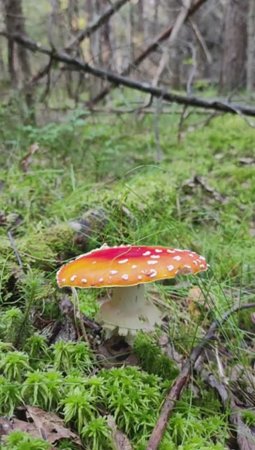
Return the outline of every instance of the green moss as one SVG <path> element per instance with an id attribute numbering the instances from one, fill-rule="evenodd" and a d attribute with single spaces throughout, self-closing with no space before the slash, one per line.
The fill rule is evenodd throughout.
<path id="1" fill-rule="evenodd" d="M 58 303 L 64 294 L 56 286 L 55 273 L 62 262 L 82 252 L 68 223 L 98 207 L 108 217 L 104 227 L 97 227 L 93 221 L 91 236 L 85 236 L 88 249 L 96 248 L 106 242 L 110 245 L 127 243 L 164 245 L 192 249 L 205 256 L 210 264 L 210 271 L 199 276 L 180 277 L 148 288 L 149 293 L 167 313 L 166 326 L 175 348 L 185 357 L 202 336 L 213 319 L 218 318 L 238 300 L 249 301 L 249 293 L 254 291 L 254 182 L 254 164 L 246 165 L 239 161 L 241 157 L 253 157 L 255 131 L 240 118 L 228 115 L 213 120 L 208 127 L 191 129 L 195 121 L 201 121 L 201 115 L 192 114 L 186 122 L 181 143 L 176 136 L 180 117 L 164 115 L 159 120 L 160 144 L 164 158 L 160 163 L 156 162 L 156 149 L 153 118 L 148 115 L 141 122 L 130 116 L 80 119 L 77 110 L 60 123 L 51 123 L 41 127 L 21 124 L 20 104 L 13 99 L 9 107 L 0 106 L 0 212 L 0 315 L 1 359 L 0 396 L 1 414 L 12 414 L 15 408 L 25 402 L 63 414 L 68 425 L 79 431 L 87 448 L 108 448 L 109 436 L 104 414 L 112 413 L 120 430 L 127 434 L 135 450 L 144 450 L 167 389 L 178 372 L 174 363 L 163 354 L 157 344 L 156 336 L 138 335 L 135 344 L 135 351 L 140 359 L 141 370 L 131 367 L 100 371 L 94 353 L 82 342 L 59 342 L 50 346 L 42 335 L 59 315 Z M 218 400 L 210 390 L 196 380 L 196 399 L 192 390 L 187 390 L 176 407 L 160 450 L 225 449 L 228 438 L 228 418 L 223 414 Z M 231 356 L 231 364 L 239 363 L 248 371 L 251 360 L 249 344 L 254 330 L 249 313 L 242 313 L 239 318 L 232 318 L 221 329 L 220 338 Z M 104 291 L 85 289 L 79 292 L 80 308 L 83 313 L 94 319 Z M 192 286 L 201 287 L 204 297 L 197 316 L 190 310 L 190 290 Z M 27 172 L 23 172 L 20 164 L 33 142 L 39 142 L 39 151 L 34 154 Z M 22 263 L 21 269 L 7 233 L 11 233 Z M 195 176 L 203 177 L 204 186 L 191 183 Z M 249 416 L 246 423 L 252 424 L 253 418 Z M 28 450 L 32 443 L 25 440 Z"/>
<path id="2" fill-rule="evenodd" d="M 175 363 L 162 353 L 159 347 L 154 338 L 144 333 L 139 333 L 136 338 L 134 345 L 134 350 L 136 354 L 139 358 L 141 366 L 146 372 L 158 375 L 164 379 L 166 379 L 169 381 L 173 379 L 178 375 L 179 371 Z"/>
<path id="3" fill-rule="evenodd" d="M 42 439 L 33 437 L 29 434 L 25 432 L 19 431 L 14 431 L 8 435 L 5 440 L 5 442 L 2 447 L 1 445 L 2 450 L 25 450 L 23 449 L 30 450 L 49 450 L 51 449 L 51 445 L 49 443 Z"/>

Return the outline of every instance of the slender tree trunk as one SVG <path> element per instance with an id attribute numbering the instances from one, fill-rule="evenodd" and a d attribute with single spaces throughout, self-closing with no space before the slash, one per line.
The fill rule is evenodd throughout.
<path id="1" fill-rule="evenodd" d="M 111 68 L 112 53 L 111 34 L 111 25 L 109 19 L 103 26 L 101 32 L 101 39 L 102 59 L 103 63 L 105 67 Z M 104 9 L 106 9 L 109 5 L 109 4 L 108 0 L 103 0 L 101 5 L 104 5 Z"/>
<path id="2" fill-rule="evenodd" d="M 253 0 L 249 0 L 248 26 L 248 31 L 247 56 L 247 89 L 248 91 L 252 91 L 255 87 L 255 1 Z"/>
<path id="3" fill-rule="evenodd" d="M 28 87 L 28 85 L 31 75 L 31 71 L 30 62 L 27 50 L 23 46 L 15 45 L 13 41 L 9 40 L 8 43 L 8 67 L 11 83 L 13 87 L 17 87 L 18 83 L 18 80 L 21 80 L 25 95 L 25 100 L 27 105 L 30 109 L 30 116 L 31 120 L 35 120 L 32 111 L 34 103 L 33 98 L 33 93 L 32 89 Z M 22 5 L 22 0 L 3 0 L 5 16 L 6 29 L 8 33 L 17 33 L 22 35 L 26 35 L 25 22 Z M 19 68 L 20 75 L 17 73 Z"/>
<path id="4" fill-rule="evenodd" d="M 226 7 L 225 24 L 223 42 L 223 57 L 222 62 L 220 86 L 222 91 L 230 91 L 235 89 L 239 89 L 245 86 L 246 82 L 246 63 L 247 41 L 247 24 L 248 0 L 229 0 Z"/>

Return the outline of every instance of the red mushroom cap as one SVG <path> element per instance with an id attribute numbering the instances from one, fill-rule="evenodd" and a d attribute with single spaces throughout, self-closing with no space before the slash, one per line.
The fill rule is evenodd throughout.
<path id="1" fill-rule="evenodd" d="M 162 246 L 129 246 L 109 247 L 105 246 L 80 256 L 74 260 L 62 266 L 57 273 L 57 282 L 60 287 L 68 286 L 81 288 L 98 287 L 131 286 L 174 277 L 181 274 L 195 274 L 202 271 L 206 271 L 208 267 L 204 257 L 200 256 L 193 251 L 161 247 Z"/>

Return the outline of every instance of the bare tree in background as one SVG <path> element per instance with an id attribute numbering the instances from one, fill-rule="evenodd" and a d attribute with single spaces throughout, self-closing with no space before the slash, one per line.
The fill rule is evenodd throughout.
<path id="1" fill-rule="evenodd" d="M 31 75 L 31 70 L 30 66 L 29 57 L 26 49 L 16 46 L 13 41 L 9 41 L 10 43 L 8 50 L 8 65 L 12 83 L 16 84 L 17 80 L 17 70 L 15 66 L 15 52 L 17 55 L 19 64 L 21 71 L 21 75 L 25 84 L 28 81 Z M 11 33 L 18 33 L 24 35 L 26 34 L 24 15 L 23 17 L 22 0 L 3 0 L 4 7 L 5 13 L 5 18 L 7 31 Z"/>
<path id="2" fill-rule="evenodd" d="M 248 20 L 247 29 L 248 33 L 247 52 L 247 89 L 248 91 L 252 91 L 255 87 L 255 1 L 253 0 L 249 0 L 249 7 Z"/>
<path id="3" fill-rule="evenodd" d="M 223 52 L 220 84 L 221 90 L 228 91 L 239 89 L 245 86 L 246 82 L 246 60 L 247 38 L 247 24 L 248 4 L 248 0 L 228 0 L 226 8 L 225 22 L 223 42 Z"/>
<path id="4" fill-rule="evenodd" d="M 33 92 L 31 88 L 28 89 L 28 85 L 31 75 L 31 69 L 30 62 L 27 50 L 23 47 L 15 44 L 13 40 L 8 40 L 8 68 L 11 84 L 14 87 L 22 87 L 24 90 L 26 103 L 32 112 L 33 102 Z M 22 35 L 26 35 L 25 22 L 22 5 L 22 0 L 2 0 L 4 8 L 6 28 L 9 33 L 18 33 Z"/>
<path id="5" fill-rule="evenodd" d="M 206 89 L 208 85 L 219 86 L 227 93 L 246 87 L 251 93 L 255 86 L 255 0 L 76 0 L 43 0 L 33 3 L 34 0 L 0 0 L 3 12 L 2 29 L 0 35 L 5 36 L 6 42 L 1 40 L 0 58 L 3 68 L 1 75 L 4 92 L 5 78 L 14 88 L 21 89 L 26 95 L 26 104 L 32 106 L 32 89 L 38 93 L 39 103 L 49 108 L 71 108 L 79 106 L 84 107 L 84 101 L 90 107 L 103 100 L 110 93 L 108 103 L 116 100 L 118 96 L 113 89 L 123 84 L 111 80 L 111 73 L 127 76 L 138 82 L 147 83 L 166 89 L 186 89 L 188 96 L 196 96 L 199 90 Z M 29 55 L 25 46 L 18 40 L 26 35 L 25 22 L 23 8 L 26 15 L 30 38 L 42 47 L 49 47 L 49 51 Z M 67 55 L 91 66 L 91 70 L 82 70 L 75 64 L 56 63 L 53 55 L 60 50 Z M 95 75 L 95 70 L 106 71 L 103 77 Z M 144 105 L 143 98 L 129 100 Z M 186 16 L 185 9 L 191 11 Z M 122 98 L 125 102 L 126 90 Z M 26 48 L 33 49 L 32 45 Z"/>

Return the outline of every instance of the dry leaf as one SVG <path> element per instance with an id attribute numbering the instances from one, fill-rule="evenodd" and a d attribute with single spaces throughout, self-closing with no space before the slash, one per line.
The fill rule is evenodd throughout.
<path id="1" fill-rule="evenodd" d="M 37 407 L 27 406 L 22 410 L 25 420 L 21 420 L 16 418 L 9 419 L 4 417 L 0 418 L 0 436 L 7 435 L 14 430 L 18 430 L 29 433 L 33 437 L 41 438 L 47 441 L 51 444 L 55 444 L 63 439 L 68 439 L 78 446 L 82 449 L 82 444 L 80 439 L 78 436 L 65 426 L 64 422 L 60 417 L 53 413 L 45 411 Z"/>
<path id="2" fill-rule="evenodd" d="M 64 421 L 58 416 L 54 413 L 45 411 L 37 407 L 30 406 L 26 406 L 27 413 L 27 417 L 32 419 L 37 430 L 39 434 L 41 433 L 46 440 L 53 444 L 57 442 L 62 439 L 70 439 L 74 443 L 82 447 L 82 444 L 78 436 L 65 426 Z"/>

